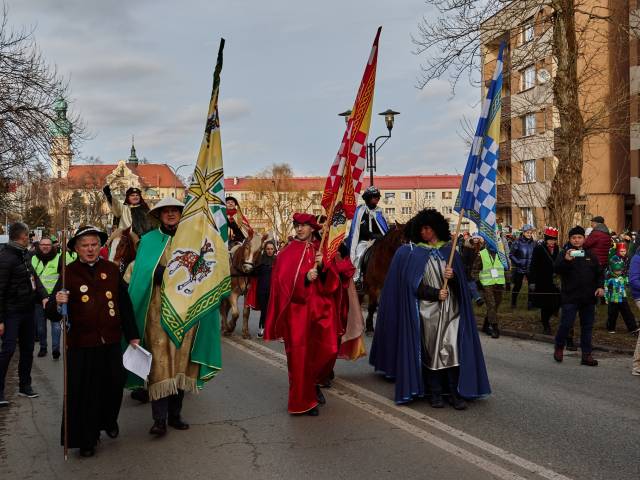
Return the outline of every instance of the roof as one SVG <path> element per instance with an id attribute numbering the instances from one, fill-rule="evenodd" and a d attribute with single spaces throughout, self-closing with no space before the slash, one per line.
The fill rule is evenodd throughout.
<path id="1" fill-rule="evenodd" d="M 167 164 L 140 164 L 136 165 L 128 164 L 126 165 L 139 179 L 142 187 L 169 188 L 184 188 L 184 185 Z M 67 178 L 71 187 L 75 186 L 89 188 L 102 188 L 105 184 L 105 179 L 109 175 L 117 168 L 118 164 L 96 164 L 94 165 L 72 165 L 69 170 Z"/>
<path id="2" fill-rule="evenodd" d="M 400 190 L 404 189 L 411 190 L 421 189 L 425 190 L 432 189 L 459 189 L 462 179 L 462 175 L 444 175 L 389 176 L 374 176 L 374 185 L 381 190 Z M 301 190 L 314 191 L 323 191 L 326 180 L 326 177 L 294 177 L 289 180 Z M 259 179 L 251 177 L 231 177 L 225 179 L 225 191 L 230 192 L 251 190 L 251 183 Z M 367 174 L 364 184 L 363 189 L 369 186 L 369 177 Z"/>

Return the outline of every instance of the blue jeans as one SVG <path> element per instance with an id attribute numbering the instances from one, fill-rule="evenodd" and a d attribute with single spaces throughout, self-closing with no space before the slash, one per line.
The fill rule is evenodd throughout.
<path id="1" fill-rule="evenodd" d="M 561 311 L 560 325 L 555 340 L 556 347 L 565 347 L 567 337 L 575 322 L 577 313 L 580 315 L 581 336 L 580 341 L 581 350 L 584 355 L 592 352 L 592 334 L 595 317 L 595 304 L 562 304 Z"/>
<path id="2" fill-rule="evenodd" d="M 41 349 L 47 350 L 47 324 L 48 320 L 45 315 L 43 307 L 37 303 L 34 313 L 35 323 Z M 52 351 L 60 351 L 61 326 L 59 321 L 51 321 Z"/>
<path id="3" fill-rule="evenodd" d="M 33 360 L 33 354 L 35 339 L 35 326 L 33 308 L 23 312 L 8 312 L 4 318 L 4 326 L 5 330 L 0 342 L 0 396 L 4 395 L 5 380 L 11 359 L 15 351 L 17 343 L 19 342 L 20 354 L 18 366 L 19 382 L 19 388 L 22 389 L 31 385 L 31 371 Z"/>

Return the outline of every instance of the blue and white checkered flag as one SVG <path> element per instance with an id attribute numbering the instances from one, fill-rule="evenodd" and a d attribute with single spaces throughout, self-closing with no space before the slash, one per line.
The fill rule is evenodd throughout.
<path id="1" fill-rule="evenodd" d="M 496 182 L 499 154 L 501 103 L 501 94 L 503 75 L 503 51 L 505 47 L 504 42 L 500 48 L 493 77 L 486 98 L 483 103 L 481 115 L 477 127 L 463 178 L 454 209 L 476 224 L 480 234 L 492 250 L 496 251 L 503 265 L 508 269 L 508 262 L 504 251 L 504 247 L 497 232 L 496 217 Z"/>

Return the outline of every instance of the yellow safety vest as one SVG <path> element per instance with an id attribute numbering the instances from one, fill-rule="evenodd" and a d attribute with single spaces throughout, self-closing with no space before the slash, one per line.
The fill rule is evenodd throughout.
<path id="1" fill-rule="evenodd" d="M 482 269 L 479 274 L 480 283 L 484 286 L 497 285 L 504 285 L 505 283 L 504 267 L 497 253 L 492 260 L 488 250 L 484 249 L 480 251 L 480 255 L 482 262 Z"/>
<path id="2" fill-rule="evenodd" d="M 35 254 L 32 258 L 32 265 L 35 271 L 48 293 L 51 294 L 59 277 L 58 266 L 61 254 L 59 253 L 45 265 Z M 67 255 L 66 264 L 70 263 L 76 259 L 76 254 L 72 252 L 68 252 Z"/>

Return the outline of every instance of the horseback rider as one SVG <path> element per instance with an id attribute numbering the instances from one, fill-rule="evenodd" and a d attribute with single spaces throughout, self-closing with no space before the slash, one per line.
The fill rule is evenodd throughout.
<path id="1" fill-rule="evenodd" d="M 225 200 L 227 209 L 228 224 L 229 230 L 229 248 L 242 243 L 253 231 L 247 219 L 241 211 L 238 200 L 232 196 L 227 196 Z"/>
<path id="2" fill-rule="evenodd" d="M 150 210 L 143 198 L 141 190 L 135 187 L 131 187 L 126 190 L 124 204 L 114 200 L 109 184 L 103 187 L 103 192 L 110 206 L 113 216 L 119 219 L 118 228 L 122 230 L 132 227 L 133 232 L 139 237 L 151 230 L 155 228 L 154 221 L 148 214 Z"/>
<path id="3" fill-rule="evenodd" d="M 367 188 L 361 196 L 365 203 L 358 206 L 351 224 L 349 235 L 347 242 L 350 250 L 350 256 L 356 269 L 354 277 L 354 281 L 359 290 L 361 288 L 362 280 L 362 261 L 367 250 L 376 240 L 382 237 L 388 232 L 389 228 L 383 213 L 382 209 L 378 207 L 378 203 L 381 197 L 380 191 L 373 185 Z"/>

